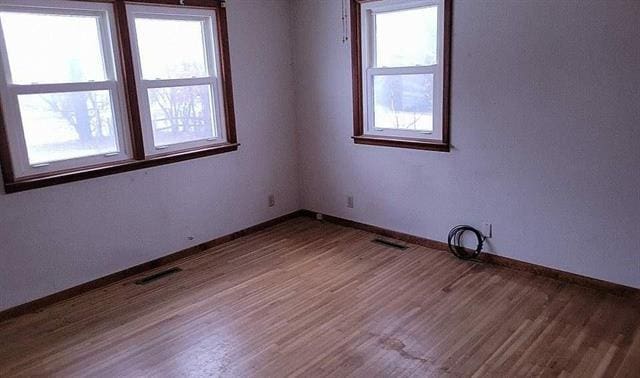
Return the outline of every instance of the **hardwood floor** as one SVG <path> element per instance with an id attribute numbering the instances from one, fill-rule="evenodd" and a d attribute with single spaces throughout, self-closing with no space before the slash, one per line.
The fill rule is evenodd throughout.
<path id="1" fill-rule="evenodd" d="M 640 305 L 635 299 L 613 296 L 600 291 L 495 266 L 459 261 L 443 252 L 415 246 L 403 251 L 370 242 L 374 234 L 305 218 L 297 218 L 156 270 L 176 266 L 184 270 L 146 285 L 134 285 L 134 281 L 153 272 L 131 278 L 48 307 L 43 310 L 0 323 L 0 377 L 47 375 L 132 377 L 149 376 L 307 376 L 493 376 L 604 376 L 637 377 L 640 373 Z"/>

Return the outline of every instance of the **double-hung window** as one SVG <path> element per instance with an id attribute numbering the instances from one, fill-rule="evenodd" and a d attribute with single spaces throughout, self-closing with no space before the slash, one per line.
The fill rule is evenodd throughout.
<path id="1" fill-rule="evenodd" d="M 0 78 L 0 90 L 5 126 L 15 177 L 24 177 L 129 159 L 131 155 L 130 143 L 127 135 L 128 125 L 118 42 L 112 32 L 115 28 L 112 5 L 97 3 L 86 3 L 79 7 L 73 2 L 51 0 L 51 6 L 40 7 L 50 2 L 23 0 L 5 1 L 0 4 L 2 71 Z"/>
<path id="2" fill-rule="evenodd" d="M 215 20 L 210 12 L 203 10 L 127 5 L 129 28 L 132 32 L 133 57 L 146 153 L 152 155 L 168 153 L 187 148 L 196 148 L 212 144 L 225 142 L 225 131 L 222 125 L 224 107 L 222 102 L 223 94 L 219 77 L 220 65 L 215 53 L 218 49 Z"/>
<path id="3" fill-rule="evenodd" d="M 355 143 L 449 151 L 449 100 L 448 96 L 450 55 L 451 0 L 384 0 L 370 1 L 352 0 L 352 46 L 354 85 L 354 139 Z"/>
<path id="4" fill-rule="evenodd" d="M 213 0 L 0 0 L 0 101 L 2 116 L 0 128 L 0 157 L 5 187 L 8 192 L 55 184 L 236 150 L 235 128 L 224 1 Z"/>

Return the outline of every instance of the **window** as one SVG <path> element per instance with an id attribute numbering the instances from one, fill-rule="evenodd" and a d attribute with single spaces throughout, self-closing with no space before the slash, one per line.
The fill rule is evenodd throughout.
<path id="1" fill-rule="evenodd" d="M 0 132 L 0 155 L 6 191 L 10 192 L 55 184 L 235 150 L 239 146 L 236 142 L 224 6 L 220 1 L 184 0 L 103 1 L 59 0 L 3 0 L 0 6 L 0 100 L 3 122 Z"/>
<path id="2" fill-rule="evenodd" d="M 225 142 L 224 130 L 221 126 L 223 117 L 222 89 L 219 79 L 218 60 L 215 55 L 216 33 L 215 21 L 210 12 L 185 9 L 128 5 L 127 10 L 132 36 L 136 79 L 146 153 L 150 155 L 161 154 L 187 148 Z"/>
<path id="3" fill-rule="evenodd" d="M 370 1 L 352 0 L 351 10 L 354 107 L 354 139 L 355 143 L 444 151 L 449 151 L 449 83 L 451 8 L 451 0 L 386 0 Z"/>
<path id="4" fill-rule="evenodd" d="M 1 88 L 5 122 L 16 176 L 21 177 L 102 163 L 128 159 L 131 153 L 125 133 L 127 126 L 124 98 L 124 88 L 117 72 L 121 72 L 115 54 L 118 45 L 109 32 L 113 29 L 113 10 L 106 4 L 84 4 L 80 9 L 41 8 L 30 6 L 31 2 L 21 2 L 22 5 L 3 6 L 0 10 L 3 39 L 4 72 Z"/>

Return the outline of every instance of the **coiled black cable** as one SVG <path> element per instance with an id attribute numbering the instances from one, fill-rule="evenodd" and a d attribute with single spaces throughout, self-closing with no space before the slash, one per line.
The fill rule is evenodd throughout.
<path id="1" fill-rule="evenodd" d="M 482 250 L 484 242 L 486 238 L 479 230 L 467 225 L 458 225 L 451 229 L 448 236 L 448 246 L 450 251 L 457 257 L 461 259 L 467 260 L 476 258 Z M 461 244 L 462 236 L 467 231 L 473 232 L 477 239 L 477 246 L 475 250 L 471 252 Z"/>

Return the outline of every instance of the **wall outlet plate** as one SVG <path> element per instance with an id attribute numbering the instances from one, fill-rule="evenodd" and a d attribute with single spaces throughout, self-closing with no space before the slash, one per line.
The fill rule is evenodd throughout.
<path id="1" fill-rule="evenodd" d="M 484 237 L 485 236 L 487 238 L 491 238 L 493 229 L 492 230 L 492 225 L 490 222 L 486 222 L 486 221 L 482 223 L 482 227 L 481 231 Z"/>
<path id="2" fill-rule="evenodd" d="M 350 208 L 354 208 L 354 197 L 352 196 L 347 196 L 347 207 Z"/>
<path id="3" fill-rule="evenodd" d="M 268 206 L 270 207 L 274 207 L 275 205 L 275 196 L 272 194 L 271 193 L 268 197 Z"/>

